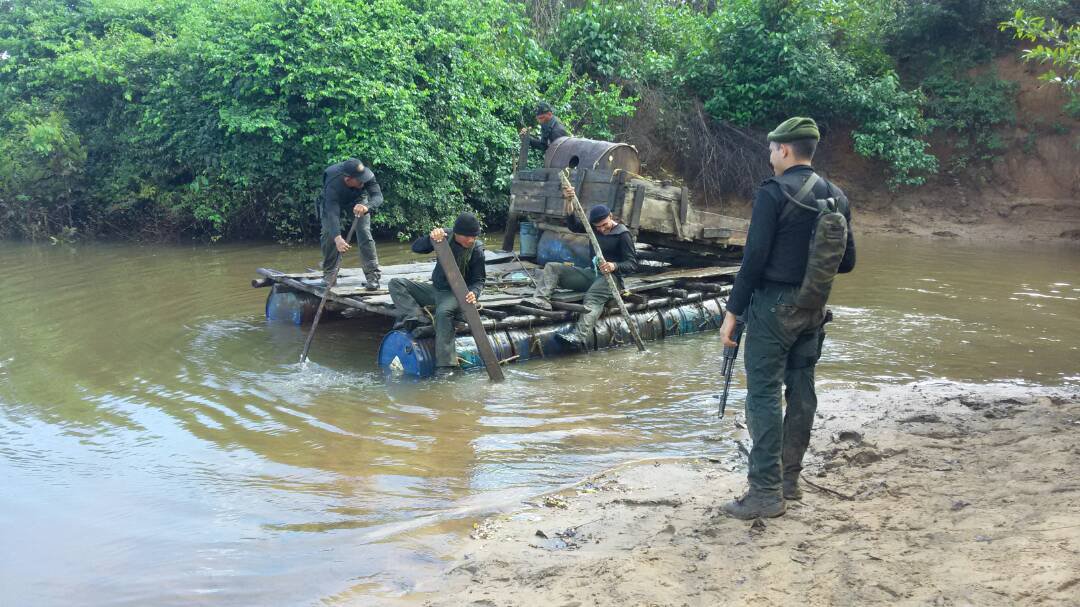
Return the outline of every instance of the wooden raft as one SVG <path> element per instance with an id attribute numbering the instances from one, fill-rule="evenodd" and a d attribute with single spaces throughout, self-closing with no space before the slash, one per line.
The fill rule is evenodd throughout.
<path id="1" fill-rule="evenodd" d="M 523 300 L 534 294 L 533 283 L 543 268 L 526 260 L 516 260 L 513 254 L 503 251 L 485 250 L 487 280 L 479 306 L 480 312 L 495 324 L 515 323 L 546 324 L 569 320 L 573 314 L 585 311 L 580 302 L 584 294 L 558 290 L 552 298 L 553 311 L 544 311 L 522 305 Z M 738 270 L 738 265 L 700 268 L 677 268 L 669 266 L 642 265 L 646 271 L 627 278 L 624 287 L 631 310 L 650 309 L 700 300 L 704 294 L 725 293 Z M 362 270 L 358 268 L 342 268 L 336 284 L 327 298 L 327 308 L 338 313 L 350 311 L 350 316 L 364 316 L 395 317 L 392 299 L 384 286 L 393 278 L 403 278 L 428 283 L 435 264 L 434 260 L 381 267 L 383 288 L 373 291 L 365 290 Z M 267 268 L 257 268 L 258 277 L 250 282 L 254 288 L 277 285 L 290 291 L 306 293 L 316 298 L 322 297 L 325 288 L 307 282 L 322 276 L 320 272 L 289 273 Z"/>

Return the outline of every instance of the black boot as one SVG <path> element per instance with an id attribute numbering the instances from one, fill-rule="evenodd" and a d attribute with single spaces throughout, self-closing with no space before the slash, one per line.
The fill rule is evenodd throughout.
<path id="1" fill-rule="evenodd" d="M 783 496 L 785 500 L 800 501 L 804 495 L 799 485 L 799 479 L 796 475 L 795 477 L 785 477 L 783 481 Z"/>
<path id="2" fill-rule="evenodd" d="M 728 515 L 741 520 L 752 520 L 758 518 L 771 518 L 783 515 L 786 510 L 784 499 L 780 493 L 764 493 L 750 489 L 743 496 L 725 504 L 722 509 Z"/>

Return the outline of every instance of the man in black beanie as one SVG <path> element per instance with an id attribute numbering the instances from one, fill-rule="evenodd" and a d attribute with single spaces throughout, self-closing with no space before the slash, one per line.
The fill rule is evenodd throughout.
<path id="1" fill-rule="evenodd" d="M 551 310 L 550 298 L 557 287 L 585 293 L 583 303 L 589 311 L 581 315 L 572 332 L 558 335 L 559 339 L 580 350 L 587 349 L 591 341 L 595 325 L 606 305 L 613 295 L 603 274 L 614 274 L 616 283 L 622 289 L 622 278 L 637 271 L 638 267 L 635 246 L 628 228 L 614 219 L 606 206 L 601 204 L 592 207 L 589 211 L 588 218 L 606 262 L 600 264 L 590 243 L 590 251 L 593 261 L 592 267 L 588 269 L 557 263 L 547 263 L 537 282 L 535 294 L 524 302 L 535 307 L 547 310 Z M 585 233 L 585 228 L 572 212 L 566 217 L 567 227 L 574 233 Z M 564 198 L 574 196 L 574 188 L 564 188 Z"/>
<path id="2" fill-rule="evenodd" d="M 411 331 L 419 325 L 431 323 L 424 306 L 435 306 L 434 321 L 436 333 L 436 366 L 443 371 L 458 366 L 455 348 L 455 321 L 461 317 L 459 304 L 451 289 L 441 262 L 437 262 L 431 276 L 431 283 L 420 283 L 402 278 L 395 278 L 390 281 L 388 288 L 399 318 L 397 326 Z M 466 296 L 466 302 L 476 303 L 482 292 L 486 279 L 485 253 L 483 243 L 478 237 L 480 233 L 480 224 L 476 216 L 470 213 L 461 213 L 457 218 L 451 231 L 438 227 L 412 243 L 412 251 L 419 254 L 429 254 L 434 251 L 434 242 L 440 242 L 450 236 L 450 248 L 469 291 Z"/>
<path id="3" fill-rule="evenodd" d="M 354 158 L 330 166 L 324 171 L 322 190 L 317 200 L 317 209 L 321 224 L 322 270 L 325 281 L 340 262 L 340 255 L 352 247 L 342 236 L 341 216 L 343 209 L 350 208 L 358 219 L 356 234 L 367 290 L 378 290 L 381 272 L 380 272 L 375 244 L 371 234 L 370 213 L 383 203 L 383 195 L 372 171 Z"/>

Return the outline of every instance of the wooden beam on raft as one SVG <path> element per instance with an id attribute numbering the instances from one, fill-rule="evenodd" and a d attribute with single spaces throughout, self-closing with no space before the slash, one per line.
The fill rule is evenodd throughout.
<path id="1" fill-rule="evenodd" d="M 555 320 L 566 320 L 568 316 L 567 312 L 559 311 L 550 311 L 518 304 L 510 307 L 515 311 L 523 314 L 539 316 L 545 318 Z"/>
<path id="2" fill-rule="evenodd" d="M 478 308 L 478 310 L 482 315 L 499 320 L 504 319 L 510 316 L 509 313 L 489 308 L 483 307 L 485 308 Z"/>
<path id="3" fill-rule="evenodd" d="M 554 324 L 550 320 L 532 315 L 525 316 L 521 315 L 509 317 L 503 320 L 484 319 L 483 324 L 486 331 L 496 331 L 543 326 L 550 326 Z M 424 325 L 413 330 L 412 335 L 419 339 L 432 337 L 436 334 L 432 325 Z M 466 334 L 470 332 L 468 325 L 464 323 L 456 323 L 455 328 L 455 334 Z"/>
<path id="4" fill-rule="evenodd" d="M 578 313 L 584 313 L 588 312 L 588 308 L 583 305 L 574 303 L 555 300 L 551 300 L 550 303 L 554 309 Z"/>
<path id="5" fill-rule="evenodd" d="M 466 296 L 469 291 L 446 238 L 439 241 L 432 241 L 438 259 L 453 292 L 468 323 L 481 358 L 491 381 L 500 381 L 505 378 L 487 335 L 481 318 L 475 305 L 466 301 Z"/>
<path id="6" fill-rule="evenodd" d="M 297 291 L 308 293 L 321 298 L 324 287 L 319 287 L 290 278 L 278 271 L 258 267 L 257 273 L 268 278 L 273 281 L 287 286 Z M 385 316 L 395 316 L 392 308 L 379 305 L 371 305 L 354 298 L 335 294 L 331 291 L 327 298 L 330 301 L 349 307 Z"/>
<path id="7" fill-rule="evenodd" d="M 686 281 L 681 283 L 682 286 L 688 289 L 699 291 L 704 291 L 712 293 L 725 293 L 730 292 L 732 285 L 730 284 L 723 284 L 702 282 Z"/>

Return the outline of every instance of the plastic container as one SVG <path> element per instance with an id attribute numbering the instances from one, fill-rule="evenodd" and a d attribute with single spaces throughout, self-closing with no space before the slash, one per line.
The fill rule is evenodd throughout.
<path id="1" fill-rule="evenodd" d="M 536 264 L 543 265 L 550 263 L 564 263 L 569 262 L 581 268 L 591 268 L 591 262 L 590 249 L 587 237 L 583 235 L 544 231 L 540 237 L 536 257 Z"/>
<path id="2" fill-rule="evenodd" d="M 309 323 L 313 320 L 319 304 L 320 299 L 309 293 L 291 290 L 278 284 L 274 284 L 271 288 L 266 301 L 265 314 L 268 320 L 278 322 L 287 322 L 297 325 Z M 324 309 L 324 314 L 328 313 Z"/>
<path id="3" fill-rule="evenodd" d="M 416 339 L 410 332 L 402 330 L 396 330 L 385 335 L 379 347 L 378 360 L 379 367 L 386 371 L 418 377 L 428 377 L 434 374 L 436 365 L 433 339 Z"/>
<path id="4" fill-rule="evenodd" d="M 519 222 L 519 241 L 520 255 L 524 257 L 535 257 L 537 254 L 537 249 L 540 236 L 540 232 L 535 223 L 529 222 Z"/>

